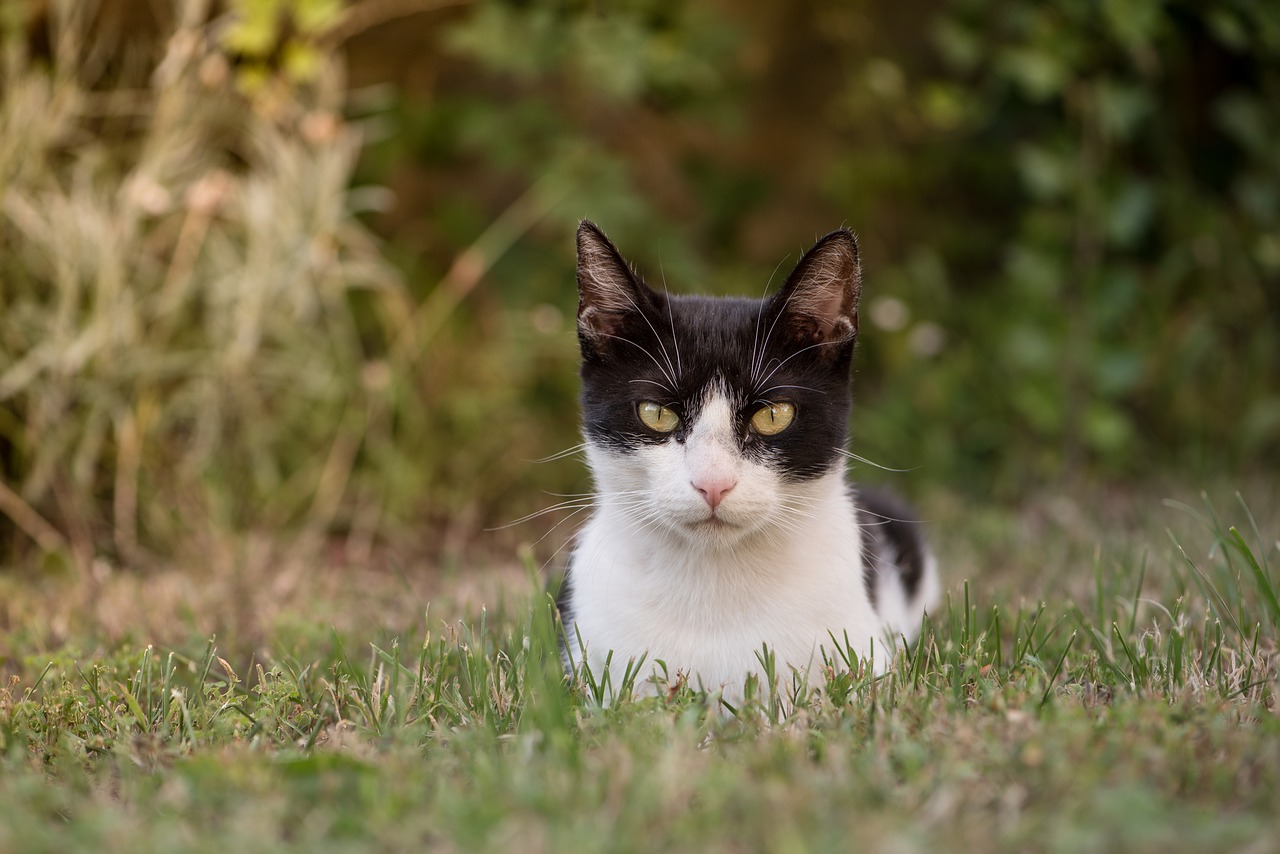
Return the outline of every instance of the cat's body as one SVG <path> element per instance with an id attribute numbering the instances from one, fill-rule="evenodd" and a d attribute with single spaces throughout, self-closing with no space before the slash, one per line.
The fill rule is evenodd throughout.
<path id="1" fill-rule="evenodd" d="M 805 255 L 778 296 L 762 301 L 669 296 L 646 287 L 596 227 L 584 222 L 578 234 L 584 435 L 597 493 L 594 513 L 579 536 L 560 597 L 570 663 L 586 658 L 598 679 L 607 668 L 616 687 L 629 661 L 646 660 L 638 686 L 653 691 L 646 678 L 661 661 L 670 680 L 682 674 L 693 684 L 737 694 L 747 673 L 760 671 L 760 653 L 767 644 L 781 673 L 806 667 L 816 679 L 824 652 L 838 662 L 837 644 L 865 657 L 874 652 L 876 670 L 885 668 L 897 637 L 914 635 L 939 588 L 934 563 L 906 506 L 887 496 L 860 493 L 845 481 L 843 462 L 850 402 L 848 375 L 856 334 L 860 277 L 856 245 L 849 231 L 832 232 Z"/>

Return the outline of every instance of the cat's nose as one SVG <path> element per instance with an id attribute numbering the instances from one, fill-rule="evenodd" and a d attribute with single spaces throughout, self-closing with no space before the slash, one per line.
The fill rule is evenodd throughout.
<path id="1" fill-rule="evenodd" d="M 714 511 L 722 501 L 725 495 L 735 487 L 737 481 L 726 478 L 708 478 L 691 482 L 691 485 L 704 499 Z"/>

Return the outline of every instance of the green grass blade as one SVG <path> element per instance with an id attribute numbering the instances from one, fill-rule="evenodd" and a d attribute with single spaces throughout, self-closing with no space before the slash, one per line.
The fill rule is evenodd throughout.
<path id="1" fill-rule="evenodd" d="M 1271 620 L 1273 625 L 1280 625 L 1280 597 L 1270 579 L 1236 527 L 1232 526 L 1229 530 L 1235 544 L 1251 570 L 1259 593 L 1268 607 Z"/>

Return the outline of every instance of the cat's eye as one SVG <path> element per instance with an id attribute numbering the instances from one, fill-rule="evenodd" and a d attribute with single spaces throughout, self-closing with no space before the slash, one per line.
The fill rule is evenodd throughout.
<path id="1" fill-rule="evenodd" d="M 776 435 L 789 427 L 795 418 L 795 408 L 793 404 L 783 402 L 765 405 L 755 412 L 751 419 L 751 427 L 758 434 L 768 436 Z"/>
<path id="2" fill-rule="evenodd" d="M 669 433 L 675 430 L 680 421 L 679 417 L 672 409 L 652 401 L 644 401 L 638 405 L 638 414 L 640 419 L 648 428 L 661 433 Z"/>

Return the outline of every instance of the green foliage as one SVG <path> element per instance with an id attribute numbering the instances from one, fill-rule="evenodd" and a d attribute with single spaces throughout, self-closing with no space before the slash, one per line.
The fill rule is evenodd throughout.
<path id="1" fill-rule="evenodd" d="M 484 287 L 505 306 L 507 330 L 527 324 L 530 307 L 544 301 L 567 311 L 573 303 L 568 264 L 569 226 L 580 215 L 601 221 L 656 282 L 681 290 L 750 294 L 760 291 L 783 254 L 833 224 L 848 222 L 860 232 L 868 270 L 854 437 L 870 458 L 917 470 L 910 480 L 953 483 L 1009 497 L 1049 479 L 1129 476 L 1161 467 L 1198 469 L 1276 459 L 1280 434 L 1280 332 L 1275 233 L 1280 181 L 1268 141 L 1275 136 L 1276 19 L 1269 5 L 1244 3 L 1213 7 L 1148 2 L 1053 5 L 965 0 L 938 10 L 843 9 L 812 13 L 759 1 L 728 21 L 706 19 L 698 3 L 667 12 L 642 3 L 602 9 L 556 3 L 484 3 L 450 32 L 447 44 L 465 58 L 442 57 L 438 67 L 465 69 L 467 89 L 442 86 L 423 103 L 408 97 L 390 113 L 398 131 L 364 162 L 370 176 L 405 159 L 408 145 L 426 175 L 466 175 L 449 196 L 424 201 L 445 222 L 429 225 L 439 244 L 461 243 L 500 211 L 506 185 L 559 188 L 536 227 L 489 268 Z M 554 390 L 541 385 L 519 399 L 540 413 Z M 547 430 L 565 436 L 573 420 L 560 416 Z M 660 55 L 672 70 L 658 75 L 652 57 Z M 399 225 L 390 217 L 381 224 L 396 241 Z M 563 179 L 567 162 L 582 181 Z"/>
<path id="2" fill-rule="evenodd" d="M 1081 467 L 1128 474 L 1172 458 L 1203 454 L 1239 462 L 1275 452 L 1280 429 L 1280 390 L 1265 365 L 1280 363 L 1280 270 L 1271 247 L 1280 221 L 1280 170 L 1263 138 L 1280 131 L 1272 104 L 1277 94 L 1280 15 L 1266 4 L 1238 3 L 1210 7 L 1152 2 L 1015 5 L 970 1 L 957 3 L 936 25 L 937 41 L 953 70 L 946 84 L 966 118 L 932 154 L 976 174 L 948 180 L 953 192 L 982 196 L 997 191 L 1005 207 L 994 216 L 1004 232 L 981 259 L 969 248 L 964 283 L 951 294 L 967 342 L 955 363 L 941 365 L 938 382 L 965 382 L 952 371 L 968 373 L 970 393 L 946 411 L 932 405 L 924 411 L 960 428 L 952 451 L 998 466 L 1010 447 L 1027 447 L 1019 464 L 1038 474 L 1061 474 Z M 949 242 L 959 244 L 968 238 L 951 224 Z M 999 425 L 1017 425 L 1018 437 L 1006 436 Z"/>
<path id="3" fill-rule="evenodd" d="M 891 468 L 908 493 L 942 485 L 1011 499 L 1040 484 L 1123 478 L 1155 471 L 1266 468 L 1280 453 L 1280 173 L 1274 155 L 1280 23 L 1267 3 L 1084 2 L 1064 7 L 1034 3 L 843 4 L 803 10 L 777 0 L 750 0 L 729 11 L 698 3 L 476 2 L 412 14 L 415 4 L 338 4 L 328 0 L 233 1 L 216 20 L 194 0 L 167 18 L 153 10 L 155 32 L 119 42 L 86 4 L 52 3 L 38 23 L 26 3 L 3 3 L 4 71 L 0 83 L 0 547 L 76 557 L 174 552 L 198 518 L 215 527 L 326 531 L 364 556 L 389 535 L 456 558 L 482 527 L 501 525 L 547 503 L 542 492 L 579 494 L 588 487 L 582 464 L 529 465 L 577 442 L 571 229 L 584 215 L 599 221 L 657 285 L 677 291 L 759 294 L 814 236 L 844 222 L 859 231 L 867 273 L 853 427 L 858 454 Z M 488 539 L 501 548 L 547 533 L 537 523 Z M 346 89 L 346 77 L 393 85 Z"/>

